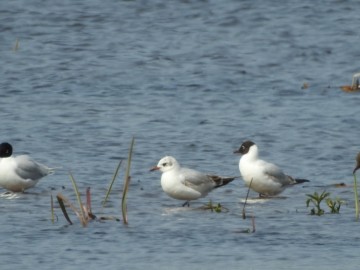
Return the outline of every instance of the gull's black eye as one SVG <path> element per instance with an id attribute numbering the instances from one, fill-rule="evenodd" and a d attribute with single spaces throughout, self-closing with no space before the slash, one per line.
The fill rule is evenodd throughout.
<path id="1" fill-rule="evenodd" d="M 167 165 L 167 163 L 165 162 L 161 164 L 163 165 L 161 166 L 166 167 Z"/>

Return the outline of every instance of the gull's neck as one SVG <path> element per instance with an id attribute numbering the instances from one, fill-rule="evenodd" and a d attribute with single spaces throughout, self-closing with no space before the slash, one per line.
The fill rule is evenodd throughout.
<path id="1" fill-rule="evenodd" d="M 252 145 L 249 150 L 247 154 L 243 156 L 246 160 L 253 161 L 258 159 L 258 149 L 257 145 Z"/>

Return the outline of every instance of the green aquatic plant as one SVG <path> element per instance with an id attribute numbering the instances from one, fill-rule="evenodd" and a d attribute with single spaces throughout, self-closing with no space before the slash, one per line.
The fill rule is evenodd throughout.
<path id="1" fill-rule="evenodd" d="M 320 216 L 324 214 L 325 212 L 321 207 L 320 205 L 323 200 L 327 198 L 330 194 L 329 192 L 324 191 L 320 194 L 319 194 L 316 192 L 313 193 L 315 194 L 306 194 L 307 197 L 309 197 L 306 201 L 306 205 L 308 208 L 311 202 L 315 208 L 311 208 L 310 215 L 316 215 Z"/>
<path id="2" fill-rule="evenodd" d="M 104 207 L 107 201 L 111 191 L 116 178 L 117 178 L 118 173 L 122 163 L 122 161 L 121 159 L 115 171 L 112 179 L 106 194 L 105 197 L 104 201 L 102 202 L 102 206 Z"/>
<path id="3" fill-rule="evenodd" d="M 66 210 L 66 206 L 70 207 L 72 209 L 79 219 L 83 227 L 86 227 L 90 220 L 96 219 L 96 216 L 92 213 L 91 206 L 91 197 L 90 188 L 89 186 L 86 190 L 86 202 L 85 206 L 82 202 L 80 194 L 75 180 L 71 172 L 69 174 L 77 199 L 80 210 L 73 205 L 67 198 L 60 193 L 57 196 L 58 201 L 61 209 L 64 215 L 64 216 L 71 226 L 72 223 Z"/>
<path id="4" fill-rule="evenodd" d="M 334 200 L 330 199 L 332 198 L 327 198 L 326 201 L 327 206 L 330 208 L 330 213 L 334 214 L 338 214 L 340 211 L 341 206 L 343 203 L 343 201 L 341 199 L 337 198 Z"/>
<path id="5" fill-rule="evenodd" d="M 115 217 L 96 217 L 92 212 L 90 186 L 86 190 L 86 204 L 83 203 L 78 189 L 77 184 L 71 172 L 69 174 L 78 203 L 79 207 L 75 207 L 67 198 L 60 193 L 56 196 L 61 210 L 65 218 L 70 225 L 73 224 L 67 212 L 67 207 L 71 209 L 76 215 L 79 219 L 84 228 L 86 227 L 90 220 L 95 220 L 99 221 L 112 220 L 119 221 L 119 219 Z M 126 197 L 128 192 L 130 180 L 130 170 L 133 148 L 135 140 L 136 139 L 132 138 L 129 151 L 128 157 L 128 161 L 125 176 L 124 186 L 123 190 L 121 206 L 122 207 L 123 223 L 128 224 L 127 214 L 127 210 Z M 118 174 L 122 161 L 120 161 L 116 169 L 104 200 L 102 204 L 104 206 L 108 198 L 111 191 L 112 186 Z M 52 198 L 51 194 L 51 208 L 52 222 L 54 219 L 54 210 Z"/>
<path id="6" fill-rule="evenodd" d="M 100 221 L 111 220 L 119 221 L 119 219 L 115 217 L 110 216 L 104 217 L 99 217 L 99 218 L 93 214 L 91 204 L 91 197 L 90 188 L 89 186 L 86 190 L 86 204 L 81 203 L 81 204 L 83 208 L 83 212 L 78 209 L 70 200 L 60 193 L 58 193 L 57 198 L 60 208 L 65 218 L 71 226 L 73 224 L 67 212 L 67 207 L 71 209 L 76 215 L 79 219 L 84 228 L 85 227 L 86 227 L 88 223 L 92 220 L 96 220 Z M 80 193 L 79 196 L 80 198 Z"/>
<path id="7" fill-rule="evenodd" d="M 357 155 L 356 160 L 356 166 L 354 170 L 353 169 L 354 183 L 354 187 L 355 205 L 355 216 L 357 222 L 359 219 L 359 203 L 357 187 L 357 183 L 356 172 L 360 167 L 360 151 Z"/>
<path id="8" fill-rule="evenodd" d="M 313 193 L 315 194 L 307 194 L 308 198 L 306 202 L 307 207 L 309 207 L 310 203 L 312 203 L 314 207 L 314 208 L 311 209 L 310 214 L 312 215 L 316 215 L 320 216 L 324 214 L 325 212 L 321 207 L 320 205 L 323 200 L 325 200 L 326 204 L 329 208 L 331 214 L 338 214 L 340 211 L 341 206 L 343 203 L 342 199 L 337 198 L 333 199 L 329 198 L 330 194 L 329 192 L 323 191 L 320 195 L 316 192 Z"/>
<path id="9" fill-rule="evenodd" d="M 358 222 L 359 216 L 359 203 L 357 187 L 357 180 L 355 172 L 353 175 L 354 177 L 354 189 L 355 205 L 355 217 Z"/>
<path id="10" fill-rule="evenodd" d="M 68 207 L 73 210 L 74 213 L 76 214 L 80 221 L 83 227 L 86 227 L 90 219 L 96 218 L 95 217 L 91 212 L 91 205 L 90 188 L 88 188 L 86 193 L 87 197 L 87 202 L 86 206 L 84 206 L 81 200 L 80 194 L 78 190 L 76 182 L 71 172 L 69 174 L 78 202 L 80 210 L 73 205 L 70 201 L 70 200 L 60 193 L 57 194 L 57 199 L 61 210 L 65 218 L 71 226 L 73 224 L 67 212 L 66 207 Z M 52 197 L 51 200 L 52 216 L 54 215 L 53 210 Z"/>
<path id="11" fill-rule="evenodd" d="M 228 209 L 225 207 L 220 204 L 222 203 L 219 203 L 215 204 L 217 203 L 214 204 L 210 199 L 209 203 L 206 204 L 199 208 L 202 210 L 211 210 L 209 211 L 219 213 L 224 212 L 228 212 Z"/>

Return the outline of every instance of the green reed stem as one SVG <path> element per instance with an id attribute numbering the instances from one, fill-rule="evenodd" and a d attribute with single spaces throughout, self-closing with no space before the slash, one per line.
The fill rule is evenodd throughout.
<path id="1" fill-rule="evenodd" d="M 122 204 L 122 210 L 123 222 L 124 224 L 128 224 L 127 213 L 127 207 L 126 198 L 130 181 L 130 171 L 131 163 L 133 148 L 135 140 L 133 136 L 131 143 L 128 155 L 128 158 L 126 170 L 124 181 L 124 185 L 122 197 L 122 201 L 121 206 Z"/>
<path id="2" fill-rule="evenodd" d="M 356 221 L 360 220 L 359 219 L 359 203 L 357 187 L 357 182 L 356 173 L 354 171 L 354 188 L 355 204 L 355 213 Z"/>
<path id="3" fill-rule="evenodd" d="M 85 213 L 84 209 L 78 189 L 76 182 L 70 171 L 69 173 L 70 179 L 73 185 L 74 191 L 75 191 L 78 202 L 80 208 L 81 214 L 81 222 L 84 227 L 87 225 Z"/>
<path id="4" fill-rule="evenodd" d="M 52 193 L 50 198 L 51 200 L 51 222 L 54 223 L 55 221 L 54 206 L 53 197 Z"/>
<path id="5" fill-rule="evenodd" d="M 106 194 L 105 198 L 102 204 L 103 208 L 104 207 L 107 201 L 113 186 L 115 179 L 116 179 L 120 168 L 123 160 L 120 160 L 120 161 L 115 171 L 109 187 Z"/>

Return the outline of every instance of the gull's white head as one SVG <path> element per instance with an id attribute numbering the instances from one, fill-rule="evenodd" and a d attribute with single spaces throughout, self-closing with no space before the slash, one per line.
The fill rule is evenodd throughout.
<path id="1" fill-rule="evenodd" d="M 158 162 L 157 166 L 154 167 L 150 170 L 152 171 L 156 170 L 160 170 L 161 172 L 165 172 L 171 170 L 180 166 L 179 164 L 174 157 L 170 156 L 165 156 Z"/>

